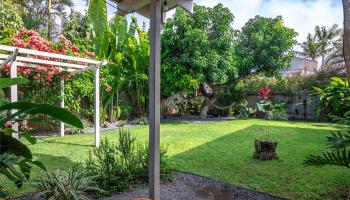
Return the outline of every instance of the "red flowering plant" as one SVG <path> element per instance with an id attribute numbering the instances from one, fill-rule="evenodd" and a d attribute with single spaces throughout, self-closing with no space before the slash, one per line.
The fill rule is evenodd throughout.
<path id="1" fill-rule="evenodd" d="M 263 101 L 266 101 L 270 99 L 270 86 L 268 85 L 265 87 L 260 87 L 259 92 L 259 99 Z"/>
<path id="2" fill-rule="evenodd" d="M 257 104 L 257 106 L 258 110 L 262 112 L 267 112 L 265 111 L 269 110 L 271 104 L 270 97 L 271 99 L 270 92 L 271 92 L 269 84 L 264 87 L 260 87 L 258 95 L 259 95 L 259 100 L 260 100 Z"/>
<path id="3" fill-rule="evenodd" d="M 20 90 L 27 99 L 26 100 L 49 103 L 54 104 L 58 100 L 57 98 L 59 93 L 60 79 L 67 80 L 75 74 L 69 73 L 61 70 L 61 67 L 48 64 L 43 64 L 36 68 L 17 67 L 18 76 L 26 78 L 30 80 L 29 84 L 25 86 L 25 89 Z M 35 31 L 21 28 L 17 34 L 12 39 L 12 45 L 20 48 L 24 48 L 58 54 L 80 57 L 84 57 L 89 58 L 94 56 L 94 53 L 86 50 L 81 49 L 63 36 L 59 36 L 57 42 L 48 41 Z M 42 56 L 30 56 L 28 57 L 39 59 L 57 61 L 61 60 Z M 4 66 L 1 70 L 2 74 L 9 76 L 9 66 Z M 85 63 L 76 62 L 75 64 L 79 64 L 84 65 Z"/>

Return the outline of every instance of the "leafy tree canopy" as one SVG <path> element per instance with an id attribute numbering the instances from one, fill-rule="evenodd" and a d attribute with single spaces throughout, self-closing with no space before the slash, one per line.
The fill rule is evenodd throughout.
<path id="1" fill-rule="evenodd" d="M 235 16 L 226 8 L 219 4 L 211 9 L 203 6 L 195 5 L 193 15 L 189 15 L 182 9 L 177 9 L 174 18 L 168 20 L 164 27 L 164 31 L 162 35 L 162 56 L 163 60 L 162 71 L 162 81 L 163 95 L 168 95 L 174 92 L 182 91 L 189 92 L 197 88 L 201 82 L 208 81 L 212 83 L 226 81 L 236 74 L 235 64 L 233 57 L 234 31 L 232 25 Z"/>
<path id="2" fill-rule="evenodd" d="M 19 29 L 22 25 L 23 23 L 20 15 L 17 14 L 17 10 L 9 2 L 5 1 L 4 2 L 0 2 L 0 40 L 1 44 L 8 44 L 11 42 L 11 38 Z"/>
<path id="3" fill-rule="evenodd" d="M 191 92 L 198 88 L 201 83 L 206 82 L 211 84 L 214 90 L 227 86 L 233 85 L 243 78 L 251 74 L 263 72 L 269 74 L 273 74 L 284 68 L 288 67 L 293 57 L 293 47 L 296 43 L 296 39 L 297 33 L 284 25 L 282 17 L 268 18 L 257 16 L 246 23 L 241 32 L 235 31 L 232 27 L 234 16 L 229 9 L 224 7 L 222 4 L 219 4 L 211 9 L 203 6 L 195 5 L 193 15 L 189 15 L 183 9 L 177 9 L 174 18 L 169 20 L 165 25 L 162 37 L 162 56 L 163 60 L 162 71 L 162 95 L 169 95 L 176 92 Z"/>
<path id="4" fill-rule="evenodd" d="M 257 72 L 264 72 L 268 74 L 272 74 L 277 72 L 280 70 L 290 66 L 291 61 L 294 55 L 293 51 L 293 47 L 296 43 L 296 39 L 297 33 L 292 29 L 287 27 L 283 24 L 283 20 L 281 16 L 274 18 L 269 18 L 258 16 L 249 20 L 242 29 L 242 30 L 238 38 L 236 49 L 237 60 L 237 64 L 239 75 L 244 76 L 249 75 L 253 70 Z"/>

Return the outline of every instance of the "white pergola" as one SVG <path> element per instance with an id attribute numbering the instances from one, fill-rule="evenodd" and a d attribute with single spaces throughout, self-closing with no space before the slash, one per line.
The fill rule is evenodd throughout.
<path id="1" fill-rule="evenodd" d="M 114 0 L 118 6 L 118 13 L 121 15 L 126 15 L 133 12 L 140 14 L 150 19 L 150 52 L 149 79 L 149 122 L 149 198 L 153 200 L 160 200 L 160 69 L 161 61 L 160 57 L 161 49 L 161 25 L 165 20 L 166 12 L 179 6 L 181 7 L 190 13 L 193 11 L 193 0 Z"/>
<path id="2" fill-rule="evenodd" d="M 0 52 L 7 52 L 5 53 L 0 53 L 0 59 L 1 67 L 8 65 L 10 66 L 10 78 L 17 78 L 17 67 L 33 68 L 37 68 L 43 65 L 52 65 L 60 68 L 61 71 L 66 71 L 72 73 L 78 73 L 87 70 L 93 70 L 95 75 L 94 84 L 94 120 L 95 144 L 97 148 L 100 144 L 100 98 L 99 75 L 100 67 L 106 63 L 102 61 L 99 61 L 83 58 L 51 53 L 29 49 L 19 48 L 11 46 L 0 45 Z M 12 85 L 10 93 L 10 102 L 17 102 L 18 98 L 17 85 Z M 64 80 L 61 80 L 61 94 L 62 99 L 60 105 L 63 109 L 65 105 L 64 98 Z M 18 139 L 18 124 L 14 123 L 11 127 L 16 131 L 12 136 Z M 60 136 L 64 137 L 65 131 L 65 125 L 61 121 L 60 126 Z M 39 56 L 39 58 L 31 58 L 36 56 Z M 41 57 L 47 59 L 38 59 Z M 12 109 L 12 113 L 16 112 Z M 84 63 L 82 64 L 75 64 L 77 63 Z"/>

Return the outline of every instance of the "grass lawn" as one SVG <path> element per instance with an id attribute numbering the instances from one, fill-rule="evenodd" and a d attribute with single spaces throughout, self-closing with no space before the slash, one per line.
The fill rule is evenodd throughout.
<path id="1" fill-rule="evenodd" d="M 340 194 L 344 194 L 345 188 L 350 187 L 350 171 L 344 168 L 331 166 L 322 168 L 304 167 L 300 164 L 308 154 L 318 154 L 324 151 L 327 146 L 326 139 L 331 129 L 336 131 L 337 127 L 329 124 L 269 121 L 252 119 L 250 120 L 243 120 L 220 122 L 196 123 L 166 123 L 161 125 L 161 143 L 169 145 L 170 160 L 176 169 L 213 178 L 226 182 L 283 197 L 295 199 L 338 199 Z M 53 137 L 39 140 L 38 144 L 30 146 L 36 159 L 43 161 L 49 169 L 70 167 L 75 163 L 83 162 L 92 146 L 94 135 L 76 135 L 63 137 Z M 270 138 L 279 141 L 277 150 L 280 160 L 263 162 L 252 159 L 254 139 L 261 137 L 261 127 Z M 131 132 L 141 141 L 146 141 L 148 137 L 148 127 L 131 128 Z M 16 190 L 13 185 L 6 185 L 13 189 L 13 193 L 17 195 L 32 191 L 30 184 L 26 184 L 21 190 Z M 112 141 L 116 141 L 118 135 L 116 131 L 102 133 L 102 138 L 107 137 Z M 34 168 L 33 178 L 38 178 L 42 172 Z M 4 178 L 0 176 L 0 181 L 3 182 Z"/>

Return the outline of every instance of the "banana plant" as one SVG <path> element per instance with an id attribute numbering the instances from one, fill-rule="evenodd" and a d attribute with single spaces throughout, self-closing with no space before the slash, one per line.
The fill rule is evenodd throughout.
<path id="1" fill-rule="evenodd" d="M 149 63 L 150 49 L 148 33 L 144 29 L 146 28 L 140 28 L 135 17 L 133 17 L 129 28 L 128 37 L 123 48 L 124 60 L 123 59 L 124 72 L 127 82 L 125 86 L 125 89 L 129 95 L 132 101 L 133 107 L 133 114 L 139 117 L 147 112 L 146 110 L 147 106 L 146 104 L 148 97 L 148 71 Z"/>
<path id="2" fill-rule="evenodd" d="M 34 159 L 31 150 L 24 144 L 22 140 L 18 140 L 10 136 L 16 131 L 8 127 L 13 123 L 18 123 L 22 120 L 34 121 L 44 123 L 44 121 L 40 118 L 35 117 L 35 115 L 40 114 L 46 115 L 52 118 L 78 128 L 83 128 L 83 123 L 75 116 L 68 111 L 62 108 L 46 104 L 41 104 L 25 102 L 15 102 L 13 103 L 2 103 L 0 107 L 0 174 L 4 175 L 7 179 L 15 184 L 18 188 L 22 187 L 23 183 L 29 179 L 32 167 L 35 165 L 44 170 L 46 169 L 43 163 Z M 24 84 L 28 82 L 26 79 L 20 78 L 13 79 L 7 78 L 0 78 L 0 90 L 16 84 Z M 10 190 L 0 183 L 0 199 L 7 199 L 10 195 Z M 36 138 L 32 137 L 30 133 L 26 131 L 17 133 L 22 137 L 27 140 L 32 144 L 36 144 Z M 5 114 L 10 112 L 11 110 L 16 110 L 15 113 L 8 115 Z"/>

